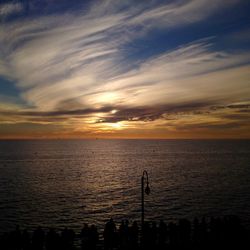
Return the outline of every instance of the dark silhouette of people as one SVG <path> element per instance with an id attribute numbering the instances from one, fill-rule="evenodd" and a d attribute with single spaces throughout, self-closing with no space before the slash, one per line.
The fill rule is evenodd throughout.
<path id="1" fill-rule="evenodd" d="M 30 250 L 31 248 L 31 237 L 28 231 L 25 229 L 22 234 L 22 244 L 23 250 Z"/>
<path id="2" fill-rule="evenodd" d="M 112 218 L 106 223 L 104 230 L 103 237 L 104 235 L 104 249 L 106 250 L 113 249 L 115 246 L 117 242 L 116 231 L 116 227 L 115 223 Z"/>
<path id="3" fill-rule="evenodd" d="M 73 249 L 75 236 L 75 232 L 72 229 L 64 228 L 62 232 L 61 233 L 61 249 L 65 250 L 69 250 Z"/>
<path id="4" fill-rule="evenodd" d="M 45 242 L 46 250 L 60 249 L 59 248 L 60 241 L 59 236 L 53 228 L 51 228 L 47 234 L 46 237 Z"/>
<path id="5" fill-rule="evenodd" d="M 195 218 L 192 223 L 186 219 L 180 219 L 177 223 L 171 222 L 167 224 L 162 219 L 158 224 L 155 222 L 145 222 L 140 231 L 137 222 L 130 224 L 128 220 L 123 220 L 120 225 L 118 230 L 116 230 L 116 225 L 112 218 L 106 223 L 103 234 L 104 238 L 104 244 L 99 244 L 99 234 L 96 226 L 84 224 L 80 236 L 82 243 L 82 249 L 89 250 L 105 249 L 106 250 L 125 250 L 129 249 L 134 250 L 161 250 L 165 249 L 169 250 L 184 249 L 189 250 L 227 249 L 250 249 L 249 238 L 249 231 L 242 224 L 237 216 L 226 216 L 219 218 L 211 217 L 209 220 L 205 218 L 199 219 Z M 75 249 L 75 242 L 76 234 L 72 229 L 64 228 L 60 233 L 52 228 L 45 231 L 40 227 L 36 228 L 33 233 L 24 229 L 23 231 L 17 226 L 15 230 L 0 235 L 0 250 L 71 250 Z"/>
<path id="6" fill-rule="evenodd" d="M 16 226 L 16 229 L 12 232 L 11 233 L 11 237 L 12 239 L 11 244 L 13 249 L 17 250 L 21 249 L 22 236 L 21 233 L 19 226 Z"/>
<path id="7" fill-rule="evenodd" d="M 180 219 L 182 220 L 179 220 L 178 231 L 178 245 L 183 249 L 189 249 L 190 245 L 191 235 L 191 224 L 188 220 L 184 219 Z"/>
<path id="8" fill-rule="evenodd" d="M 92 250 L 96 249 L 97 243 L 98 245 L 99 238 L 99 234 L 96 226 L 95 225 L 91 225 L 89 228 L 88 224 L 84 224 L 84 227 L 82 228 L 80 236 L 81 236 L 82 245 L 82 249 L 88 249 Z"/>
<path id="9" fill-rule="evenodd" d="M 130 246 L 130 248 L 134 250 L 138 248 L 138 242 L 139 230 L 138 225 L 136 221 L 135 220 L 129 230 Z"/>
<path id="10" fill-rule="evenodd" d="M 89 235 L 89 229 L 88 224 L 85 223 L 81 231 L 80 237 L 81 235 L 81 241 L 82 249 L 88 248 L 89 241 L 88 243 Z"/>
<path id="11" fill-rule="evenodd" d="M 45 238 L 45 234 L 42 228 L 40 227 L 39 227 L 34 231 L 32 239 L 32 249 L 39 250 L 43 250 L 44 242 Z"/>
<path id="12" fill-rule="evenodd" d="M 168 236 L 168 229 L 166 224 L 162 219 L 159 224 L 159 231 L 158 229 L 159 235 L 159 240 L 158 244 L 159 242 L 159 247 L 160 249 L 164 249 L 167 242 Z"/>

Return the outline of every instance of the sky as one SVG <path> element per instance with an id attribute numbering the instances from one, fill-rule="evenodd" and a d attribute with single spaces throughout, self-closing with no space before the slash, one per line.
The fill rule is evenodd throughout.
<path id="1" fill-rule="evenodd" d="M 190 139 L 205 138 L 250 138 L 250 3 L 246 0 L 146 0 L 142 1 L 128 0 L 36 0 L 6 1 L 0 0 L 0 139 L 39 138 L 148 138 L 175 139 L 186 138 Z"/>

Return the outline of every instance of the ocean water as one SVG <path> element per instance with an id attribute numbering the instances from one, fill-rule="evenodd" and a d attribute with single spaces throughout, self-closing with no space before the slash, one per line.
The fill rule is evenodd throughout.
<path id="1" fill-rule="evenodd" d="M 140 180 L 143 170 L 148 170 L 151 193 L 145 196 L 145 219 L 173 221 L 182 218 L 192 219 L 196 216 L 214 216 L 232 214 L 237 215 L 249 226 L 250 215 L 250 141 L 246 140 L 19 140 L 0 141 L 0 232 L 12 230 L 17 224 L 23 228 L 34 229 L 39 225 L 45 228 L 54 227 L 61 229 L 66 226 L 79 231 L 84 222 L 97 224 L 99 228 L 103 228 L 104 222 L 111 217 L 118 221 L 122 219 L 140 220 L 141 196 Z"/>

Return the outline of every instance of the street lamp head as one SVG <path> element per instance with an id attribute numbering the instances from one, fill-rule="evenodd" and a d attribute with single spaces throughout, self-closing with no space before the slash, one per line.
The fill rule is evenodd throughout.
<path id="1" fill-rule="evenodd" d="M 148 183 L 145 189 L 145 192 L 148 196 L 150 193 L 150 189 Z"/>

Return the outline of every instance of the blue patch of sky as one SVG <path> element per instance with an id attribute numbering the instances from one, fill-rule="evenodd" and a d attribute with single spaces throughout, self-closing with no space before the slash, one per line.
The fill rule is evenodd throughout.
<path id="1" fill-rule="evenodd" d="M 30 106 L 20 97 L 20 92 L 13 82 L 4 78 L 0 76 L 0 102 L 14 103 L 17 104 L 24 106 L 22 107 L 26 107 Z"/>
<path id="2" fill-rule="evenodd" d="M 19 95 L 19 91 L 15 86 L 13 82 L 6 79 L 0 76 L 0 93 L 6 95 L 13 96 L 17 97 Z"/>
<path id="3" fill-rule="evenodd" d="M 27 14 L 47 15 L 61 13 L 67 11 L 72 11 L 81 9 L 87 6 L 89 1 L 75 0 L 73 2 L 66 0 L 55 1 L 45 0 L 39 0 L 33 1 L 25 0 L 24 3 L 25 1 L 26 14 Z"/>
<path id="4" fill-rule="evenodd" d="M 245 32 L 249 31 L 250 23 L 250 7 L 249 9 L 250 4 L 246 3 L 242 3 L 232 8 L 229 8 L 219 12 L 202 21 L 193 24 L 185 25 L 173 29 L 161 30 L 154 30 L 148 33 L 147 36 L 143 36 L 131 41 L 129 44 L 126 44 L 127 59 L 131 61 L 137 62 L 138 59 L 143 60 L 162 53 L 173 50 L 183 45 L 187 44 L 206 38 L 213 38 L 209 41 L 213 43 L 212 49 L 216 50 L 225 51 L 229 52 L 232 51 L 239 51 L 250 50 L 250 41 L 246 39 L 230 39 L 231 37 L 236 35 L 241 32 Z"/>

